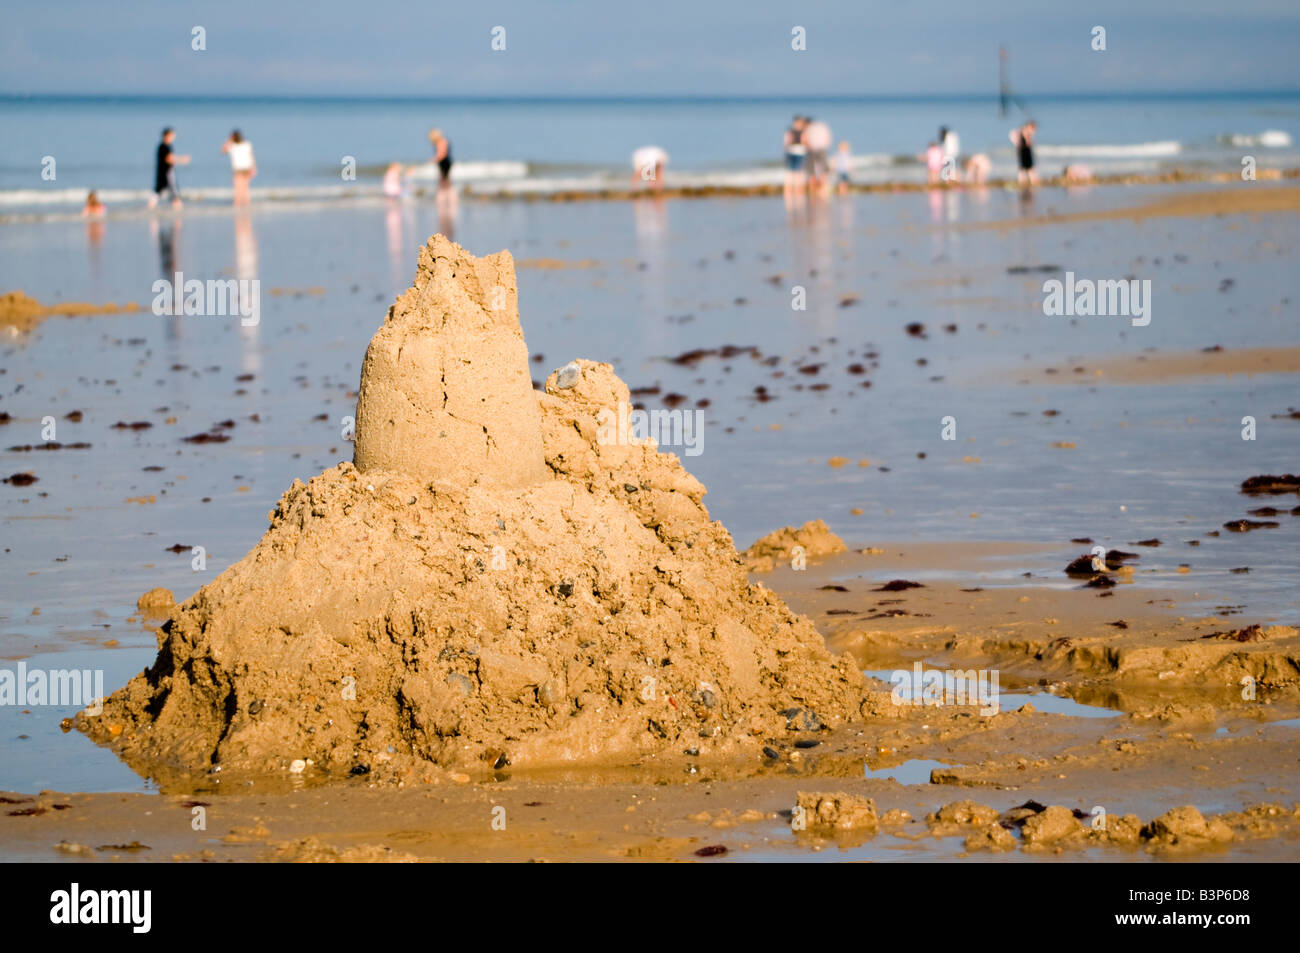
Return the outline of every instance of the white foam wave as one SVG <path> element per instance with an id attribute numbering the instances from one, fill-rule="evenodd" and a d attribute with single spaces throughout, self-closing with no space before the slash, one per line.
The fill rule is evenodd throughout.
<path id="1" fill-rule="evenodd" d="M 1182 144 L 1174 139 L 1142 143 L 1120 144 L 1087 144 L 1071 145 L 1047 144 L 1035 146 L 1035 150 L 1039 155 L 1048 157 L 1131 158 L 1151 158 L 1178 155 L 1182 150 Z"/>
<path id="2" fill-rule="evenodd" d="M 1293 142 L 1292 137 L 1289 133 L 1279 130 L 1267 130 L 1256 135 L 1234 133 L 1220 138 L 1233 147 L 1250 147 L 1283 148 L 1291 146 Z"/>
<path id="3" fill-rule="evenodd" d="M 516 160 L 471 160 L 453 162 L 452 181 L 473 182 L 527 178 L 530 170 L 528 163 Z M 424 164 L 410 167 L 408 173 L 413 180 L 435 180 L 439 178 L 439 173 L 436 163 L 429 162 Z"/>

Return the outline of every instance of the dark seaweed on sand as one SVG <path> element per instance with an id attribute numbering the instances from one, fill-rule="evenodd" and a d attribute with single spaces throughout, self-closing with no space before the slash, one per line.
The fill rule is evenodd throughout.
<path id="1" fill-rule="evenodd" d="M 1251 477 L 1243 481 L 1240 488 L 1241 492 L 1248 494 L 1280 494 L 1294 492 L 1300 493 L 1300 477 L 1291 473 L 1281 475 L 1259 475 Z"/>
<path id="2" fill-rule="evenodd" d="M 670 363 L 682 366 L 693 367 L 705 358 L 714 357 L 729 359 L 746 353 L 757 360 L 760 356 L 760 352 L 756 346 L 745 346 L 725 345 L 718 348 L 703 348 L 690 350 L 668 359 Z"/>
<path id="3" fill-rule="evenodd" d="M 1222 526 L 1232 532 L 1247 532 L 1255 529 L 1270 528 L 1278 528 L 1280 524 L 1277 521 L 1240 519 L 1226 523 Z"/>
<path id="4" fill-rule="evenodd" d="M 1092 555 L 1088 554 L 1078 557 L 1069 563 L 1065 569 L 1066 575 L 1077 576 L 1093 576 L 1102 571 L 1094 568 Z M 1137 554 L 1113 549 L 1106 551 L 1105 560 L 1106 571 L 1117 571 L 1126 561 L 1139 558 Z"/>
<path id="5" fill-rule="evenodd" d="M 920 588 L 924 587 L 922 584 L 906 580 L 894 579 L 871 591 L 882 592 L 889 592 L 902 591 L 913 588 Z"/>

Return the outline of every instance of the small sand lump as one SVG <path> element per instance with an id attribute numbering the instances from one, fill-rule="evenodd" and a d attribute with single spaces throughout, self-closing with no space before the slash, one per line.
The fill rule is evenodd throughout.
<path id="1" fill-rule="evenodd" d="M 841 792 L 827 793 L 797 792 L 795 817 L 802 820 L 807 829 L 819 829 L 839 831 L 858 830 L 874 831 L 878 826 L 877 808 L 873 799 Z"/>
<path id="2" fill-rule="evenodd" d="M 845 551 L 847 547 L 842 539 L 833 533 L 823 520 L 817 519 L 806 523 L 798 529 L 788 526 L 764 536 L 749 547 L 743 555 L 748 571 L 758 573 L 771 571 L 781 565 L 789 565 L 799 554 L 808 559 L 831 555 Z"/>
<path id="3" fill-rule="evenodd" d="M 153 615 L 160 614 L 166 615 L 175 604 L 174 594 L 167 588 L 157 587 L 141 595 L 137 601 L 137 610 Z"/>

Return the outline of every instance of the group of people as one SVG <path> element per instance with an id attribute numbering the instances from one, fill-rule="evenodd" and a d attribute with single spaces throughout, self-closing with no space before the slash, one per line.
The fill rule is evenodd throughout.
<path id="1" fill-rule="evenodd" d="M 824 121 L 797 114 L 783 135 L 783 147 L 785 170 L 784 193 L 788 201 L 807 190 L 810 194 L 824 196 L 830 193 L 830 175 L 834 172 L 839 192 L 844 195 L 848 191 L 852 161 L 850 143 L 840 140 L 833 161 L 830 155 L 833 139 L 832 131 Z"/>
<path id="2" fill-rule="evenodd" d="M 917 157 L 925 163 L 927 170 L 927 182 L 931 185 L 947 182 L 983 185 L 991 169 L 991 159 L 986 153 L 980 152 L 968 156 L 965 162 L 961 162 L 960 142 L 957 133 L 947 126 L 940 126 L 937 139 L 929 143 L 925 152 Z M 1021 168 L 1032 169 L 1032 148 L 1026 145 L 1026 151 L 1022 153 Z M 1027 135 L 1032 142 L 1032 129 Z M 1012 133 L 1013 139 L 1020 130 Z"/>
<path id="3" fill-rule="evenodd" d="M 788 202 L 805 192 L 818 196 L 830 195 L 832 173 L 839 194 L 847 194 L 851 183 L 852 157 L 850 143 L 841 139 L 832 157 L 833 134 L 826 122 L 797 114 L 783 135 L 785 177 L 783 191 Z M 961 165 L 960 143 L 956 131 L 944 125 L 919 159 L 925 162 L 929 184 L 966 181 L 979 186 L 985 182 L 992 166 L 986 153 L 974 153 Z M 174 151 L 175 129 L 166 127 L 156 151 L 154 188 L 148 204 L 152 210 L 166 196 L 178 210 L 182 204 L 176 169 L 191 162 L 192 157 Z M 236 128 L 220 148 L 230 159 L 233 182 L 233 204 L 238 207 L 251 204 L 250 182 L 258 174 L 252 145 Z M 662 188 L 669 155 L 659 146 L 644 146 L 633 152 L 633 187 Z M 1039 181 L 1034 158 L 1035 121 L 1030 120 L 1008 133 L 1017 158 L 1018 180 L 1022 187 L 1036 186 Z M 438 199 L 440 205 L 455 203 L 450 178 L 453 163 L 450 140 L 436 127 L 427 134 L 439 174 Z M 390 198 L 402 197 L 411 168 L 395 161 L 388 166 L 383 181 L 383 193 Z M 1066 165 L 1061 177 L 1070 185 L 1091 181 L 1092 171 L 1081 165 Z M 81 213 L 87 217 L 102 217 L 107 210 L 93 189 Z"/>
<path id="4" fill-rule="evenodd" d="M 166 127 L 163 131 L 156 153 L 154 189 L 149 201 L 149 208 L 154 208 L 166 196 L 170 196 L 172 207 L 179 208 L 183 205 L 176 174 L 177 167 L 191 163 L 192 156 L 175 153 L 173 145 L 177 134 L 172 127 Z M 252 144 L 244 138 L 240 130 L 234 129 L 220 149 L 230 159 L 233 184 L 233 205 L 246 207 L 251 201 L 250 183 L 257 173 Z"/>
<path id="5" fill-rule="evenodd" d="M 179 154 L 174 149 L 176 133 L 173 127 L 165 127 L 155 154 L 155 173 L 153 190 L 149 198 L 149 209 L 155 208 L 164 197 L 169 197 L 173 208 L 180 209 L 183 203 L 176 173 L 177 167 L 189 164 L 192 160 L 191 155 Z M 252 144 L 235 128 L 220 149 L 230 159 L 233 181 L 233 205 L 246 207 L 251 201 L 250 184 L 257 171 Z M 97 191 L 91 189 L 81 213 L 86 218 L 102 218 L 106 213 L 106 208 L 98 196 Z"/>
<path id="6" fill-rule="evenodd" d="M 978 185 L 984 184 L 991 168 L 991 160 L 986 153 L 977 153 L 968 157 L 960 172 L 959 167 L 960 150 L 956 133 L 946 127 L 940 127 L 938 141 L 932 141 L 923 155 L 919 157 L 925 161 L 928 173 L 928 182 L 933 185 L 943 181 L 963 181 L 963 172 L 965 181 Z M 1038 186 L 1039 178 L 1035 163 L 1034 144 L 1037 127 L 1036 121 L 1030 119 L 1008 133 L 1017 160 L 1018 184 L 1023 188 Z M 1082 164 L 1071 164 L 1064 167 L 1061 177 L 1066 184 L 1075 185 L 1089 183 L 1093 177 L 1092 169 Z"/>
<path id="7" fill-rule="evenodd" d="M 833 159 L 828 156 L 833 139 L 830 128 L 825 122 L 797 114 L 785 132 L 783 142 L 786 173 L 784 189 L 787 200 L 805 190 L 814 195 L 828 195 L 830 190 L 830 174 L 834 172 L 838 191 L 843 195 L 850 189 L 852 164 L 851 147 L 847 141 L 840 141 Z M 982 152 L 971 155 L 962 164 L 959 136 L 949 126 L 940 126 L 937 137 L 918 158 L 926 164 L 928 184 L 934 185 L 943 182 L 967 182 L 980 186 L 987 180 L 992 164 L 989 156 Z M 1029 120 L 1011 132 L 1010 137 L 1016 152 L 1019 182 L 1023 186 L 1038 185 L 1038 175 L 1035 168 L 1033 148 L 1036 122 Z M 1092 172 L 1081 166 L 1067 166 L 1062 176 L 1070 183 L 1088 181 Z"/>
<path id="8" fill-rule="evenodd" d="M 440 129 L 434 128 L 427 134 L 433 153 L 433 160 L 439 171 L 439 200 L 452 189 L 450 179 L 453 162 L 450 142 Z M 406 181 L 415 167 L 405 165 L 399 162 L 391 162 L 386 170 L 383 182 L 383 194 L 389 198 L 401 198 L 404 194 Z"/>
<path id="9" fill-rule="evenodd" d="M 783 190 L 787 201 L 806 192 L 815 195 L 829 195 L 833 173 L 838 193 L 847 194 L 851 184 L 852 158 L 850 142 L 841 140 L 832 156 L 833 134 L 826 122 L 802 115 L 795 115 L 783 138 L 785 177 Z M 926 165 L 928 184 L 959 181 L 981 186 L 987 181 L 992 165 L 989 155 L 983 152 L 972 154 L 962 162 L 959 136 L 949 126 L 940 126 L 937 137 L 918 158 Z M 1009 132 L 1009 136 L 1017 159 L 1018 181 L 1022 188 L 1037 186 L 1040 180 L 1035 166 L 1034 145 L 1037 123 L 1032 118 Z M 645 146 L 633 152 L 633 188 L 643 184 L 656 189 L 663 187 L 663 171 L 668 161 L 668 153 L 656 146 Z M 1094 174 L 1086 165 L 1072 164 L 1064 167 L 1061 177 L 1066 184 L 1084 184 L 1092 180 Z"/>
<path id="10" fill-rule="evenodd" d="M 938 139 L 929 143 L 926 151 L 921 157 L 926 163 L 929 184 L 935 184 L 941 181 L 955 181 L 960 179 L 958 164 L 960 153 L 959 139 L 955 131 L 943 126 L 939 128 Z"/>
<path id="11" fill-rule="evenodd" d="M 171 127 L 165 127 L 155 154 L 155 173 L 153 189 L 148 207 L 152 209 L 168 197 L 173 208 L 180 209 L 183 203 L 177 176 L 177 168 L 189 164 L 193 156 L 176 153 L 174 146 L 177 131 Z M 230 159 L 233 184 L 233 204 L 237 207 L 251 204 L 251 180 L 258 174 L 252 144 L 235 128 L 220 149 Z M 452 160 L 450 142 L 438 128 L 428 133 L 434 155 L 433 160 L 439 169 L 440 181 L 439 188 L 440 198 L 449 191 Z M 392 163 L 384 180 L 384 193 L 390 196 L 400 196 L 403 189 L 403 179 L 408 170 L 399 163 Z M 91 189 L 81 213 L 86 218 L 102 218 L 107 211 L 96 190 Z"/>

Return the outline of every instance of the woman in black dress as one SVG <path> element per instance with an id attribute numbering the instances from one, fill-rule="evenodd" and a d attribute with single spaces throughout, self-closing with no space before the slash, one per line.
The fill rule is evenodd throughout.
<path id="1" fill-rule="evenodd" d="M 440 129 L 434 129 L 429 134 L 429 138 L 434 151 L 434 158 L 440 173 L 440 187 L 449 183 L 450 173 L 453 162 L 449 142 L 442 133 Z"/>
<path id="2" fill-rule="evenodd" d="M 1011 141 L 1016 150 L 1018 165 L 1018 179 L 1021 186 L 1038 185 L 1038 176 L 1034 167 L 1033 144 L 1033 138 L 1036 131 L 1036 122 L 1030 120 L 1010 134 Z"/>

